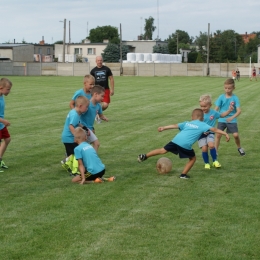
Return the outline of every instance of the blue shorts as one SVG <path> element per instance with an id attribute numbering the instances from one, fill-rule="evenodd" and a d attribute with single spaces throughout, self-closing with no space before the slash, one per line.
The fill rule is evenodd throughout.
<path id="1" fill-rule="evenodd" d="M 176 155 L 179 154 L 179 158 L 190 158 L 195 157 L 195 153 L 193 149 L 191 150 L 186 149 L 172 142 L 169 142 L 168 144 L 164 146 L 164 149 L 168 152 L 170 152 L 176 154 Z"/>

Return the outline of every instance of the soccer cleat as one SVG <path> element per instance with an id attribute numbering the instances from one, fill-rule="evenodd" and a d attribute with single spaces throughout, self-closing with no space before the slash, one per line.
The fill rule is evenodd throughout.
<path id="1" fill-rule="evenodd" d="M 182 174 L 178 177 L 184 179 L 189 179 L 191 177 L 186 174 Z"/>
<path id="2" fill-rule="evenodd" d="M 93 181 L 96 183 L 103 183 L 104 181 L 103 182 L 102 178 L 97 178 Z"/>
<path id="3" fill-rule="evenodd" d="M 205 164 L 205 169 L 210 169 L 210 164 L 208 163 Z"/>
<path id="4" fill-rule="evenodd" d="M 238 148 L 238 151 L 241 156 L 245 156 L 245 152 L 243 148 Z"/>
<path id="5" fill-rule="evenodd" d="M 8 169 L 8 165 L 7 167 L 2 159 L 0 163 L 1 168 L 6 169 Z"/>
<path id="6" fill-rule="evenodd" d="M 141 162 L 146 160 L 147 159 L 146 154 L 142 154 L 138 155 L 138 159 L 137 157 L 138 162 Z"/>
<path id="7" fill-rule="evenodd" d="M 115 181 L 116 177 L 114 176 L 112 176 L 108 178 L 101 178 L 105 181 L 111 182 Z"/>
<path id="8" fill-rule="evenodd" d="M 61 161 L 61 165 L 63 169 L 64 169 L 69 173 L 70 173 L 71 176 L 72 174 L 72 172 L 68 165 L 65 163 L 63 162 L 65 161 Z"/>
<path id="9" fill-rule="evenodd" d="M 214 166 L 212 167 L 219 168 L 221 167 L 221 165 L 218 161 L 214 161 L 212 165 Z"/>

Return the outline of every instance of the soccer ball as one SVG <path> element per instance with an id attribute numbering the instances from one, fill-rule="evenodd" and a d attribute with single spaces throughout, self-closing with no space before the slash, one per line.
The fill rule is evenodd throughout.
<path id="1" fill-rule="evenodd" d="M 161 174 L 165 174 L 170 172 L 172 169 L 172 161 L 169 159 L 165 157 L 160 158 L 157 162 L 156 167 L 157 171 Z"/>

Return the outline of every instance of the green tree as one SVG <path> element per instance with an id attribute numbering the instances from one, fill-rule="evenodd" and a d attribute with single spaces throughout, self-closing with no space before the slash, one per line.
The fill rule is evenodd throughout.
<path id="1" fill-rule="evenodd" d="M 203 60 L 200 52 L 198 52 L 197 59 L 196 58 L 196 63 L 203 63 Z"/>
<path id="2" fill-rule="evenodd" d="M 168 45 L 157 45 L 153 46 L 153 53 L 156 53 L 169 54 Z"/>
<path id="3" fill-rule="evenodd" d="M 180 48 L 184 48 L 186 49 L 190 48 L 189 46 L 192 42 L 193 41 L 193 37 L 190 37 L 188 33 L 184 31 L 180 30 L 176 30 L 174 34 L 173 32 L 166 40 L 168 43 L 168 47 L 170 55 L 171 54 L 177 54 L 177 43 L 178 45 L 178 54 Z"/>
<path id="4" fill-rule="evenodd" d="M 120 62 L 120 45 L 111 43 L 109 43 L 102 54 L 103 60 L 105 62 L 116 62 L 114 63 Z M 127 58 L 127 54 L 129 51 L 129 47 L 126 45 L 122 45 L 122 60 L 126 60 Z"/>
<path id="5" fill-rule="evenodd" d="M 191 63 L 196 63 L 197 58 L 198 54 L 198 53 L 194 47 L 188 55 L 188 62 Z"/>
<path id="6" fill-rule="evenodd" d="M 156 26 L 154 26 L 154 18 L 150 16 L 148 19 L 145 19 L 144 33 L 143 38 L 146 40 L 152 40 L 152 37 L 154 30 L 155 32 Z"/>
<path id="7" fill-rule="evenodd" d="M 104 41 L 102 40 L 109 40 L 110 43 L 118 44 L 120 41 L 120 40 L 117 27 L 107 26 L 97 27 L 97 28 L 93 29 L 91 29 L 88 38 L 91 43 L 100 43 Z"/>

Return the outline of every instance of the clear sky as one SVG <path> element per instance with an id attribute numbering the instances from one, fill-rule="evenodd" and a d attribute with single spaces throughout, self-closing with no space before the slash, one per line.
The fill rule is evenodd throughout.
<path id="1" fill-rule="evenodd" d="M 21 42 L 23 39 L 27 42 L 37 43 L 44 37 L 45 43 L 53 43 L 59 40 L 63 40 L 63 22 L 65 18 L 67 21 L 67 33 L 66 42 L 68 42 L 69 20 L 70 26 L 71 42 L 79 42 L 87 36 L 90 30 L 99 26 L 111 25 L 119 28 L 120 24 L 122 28 L 122 40 L 137 40 L 137 36 L 144 32 L 144 28 L 145 20 L 151 16 L 155 19 L 154 24 L 157 27 L 153 35 L 153 39 L 159 36 L 163 41 L 177 29 L 185 31 L 191 36 L 196 37 L 202 32 L 208 32 L 208 22 L 210 25 L 210 32 L 214 33 L 217 29 L 222 31 L 231 29 L 240 34 L 249 33 L 253 31 L 260 31 L 260 2 L 256 0 L 219 0 L 211 1 L 189 0 L 118 0 L 44 0 L 0 0 L 0 43 L 13 42 Z"/>

